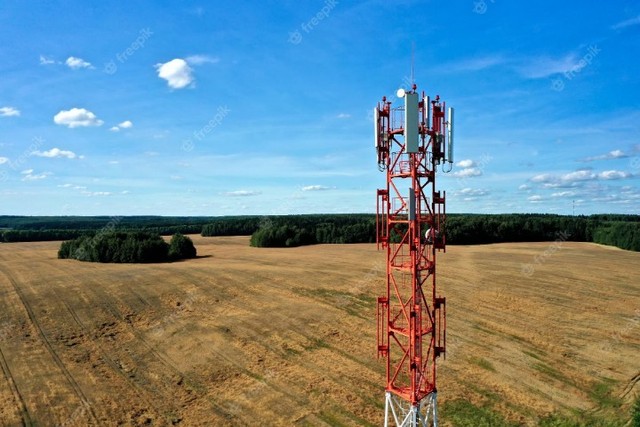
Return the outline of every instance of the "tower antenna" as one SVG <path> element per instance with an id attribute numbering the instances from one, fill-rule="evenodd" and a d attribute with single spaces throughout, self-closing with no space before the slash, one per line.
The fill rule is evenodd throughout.
<path id="1" fill-rule="evenodd" d="M 411 61 L 411 82 L 412 90 L 415 83 L 414 75 L 415 55 L 415 42 L 412 42 Z"/>

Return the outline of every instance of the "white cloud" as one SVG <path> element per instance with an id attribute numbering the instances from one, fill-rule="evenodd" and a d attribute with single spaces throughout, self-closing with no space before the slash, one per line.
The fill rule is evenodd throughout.
<path id="1" fill-rule="evenodd" d="M 518 187 L 519 190 L 526 190 L 530 189 L 530 186 L 526 184 L 523 184 Z"/>
<path id="2" fill-rule="evenodd" d="M 528 197 L 527 200 L 534 203 L 540 202 L 542 201 L 542 197 L 538 195 L 535 195 Z"/>
<path id="3" fill-rule="evenodd" d="M 258 191 L 238 190 L 237 191 L 233 191 L 225 193 L 225 195 L 232 197 L 244 197 L 260 195 L 261 193 L 262 192 Z"/>
<path id="4" fill-rule="evenodd" d="M 592 181 L 603 180 L 617 180 L 630 178 L 634 176 L 632 173 L 616 170 L 610 170 L 597 173 L 588 168 L 560 175 L 550 174 L 541 174 L 533 177 L 529 180 L 535 183 L 542 184 L 542 188 L 568 188 L 585 187 L 586 184 Z M 555 193 L 551 196 L 558 197 L 568 196 L 571 191 Z"/>
<path id="5" fill-rule="evenodd" d="M 0 165 L 4 164 L 10 161 L 9 160 L 9 159 L 5 157 L 0 157 Z"/>
<path id="6" fill-rule="evenodd" d="M 640 15 L 637 16 L 620 22 L 619 22 L 613 25 L 611 28 L 615 30 L 622 29 L 631 26 L 636 25 L 640 25 Z"/>
<path id="7" fill-rule="evenodd" d="M 33 174 L 34 170 L 33 169 L 29 169 L 21 172 L 22 175 L 24 175 L 22 179 L 24 181 L 30 181 L 41 180 L 47 178 L 47 177 L 52 174 L 50 172 L 46 172 L 39 174 Z"/>
<path id="8" fill-rule="evenodd" d="M 542 183 L 544 188 L 574 187 L 584 182 L 594 180 L 598 176 L 589 169 L 581 169 L 576 171 L 564 174 L 559 176 L 552 174 L 543 174 L 537 175 L 531 178 L 531 182 Z"/>
<path id="9" fill-rule="evenodd" d="M 529 62 L 519 67 L 520 73 L 525 77 L 535 79 L 548 77 L 557 74 L 563 73 L 571 70 L 576 72 L 582 69 L 586 64 L 582 62 L 575 53 L 571 53 L 560 58 L 540 57 L 531 59 Z"/>
<path id="10" fill-rule="evenodd" d="M 553 180 L 554 180 L 554 176 L 550 174 L 541 174 L 533 177 L 531 179 L 532 182 L 541 183 L 549 182 Z"/>
<path id="11" fill-rule="evenodd" d="M 621 150 L 617 149 L 615 150 L 609 152 L 609 153 L 601 155 L 588 157 L 583 160 L 584 162 L 597 161 L 595 160 L 617 159 L 630 157 Z"/>
<path id="12" fill-rule="evenodd" d="M 57 158 L 63 158 L 74 159 L 79 157 L 73 152 L 66 150 L 62 150 L 58 148 L 53 148 L 47 151 L 35 151 L 30 154 L 38 157 Z"/>
<path id="13" fill-rule="evenodd" d="M 99 191 L 95 192 L 87 191 L 83 191 L 80 193 L 90 197 L 97 196 L 109 196 L 113 194 L 110 192 Z"/>
<path id="14" fill-rule="evenodd" d="M 58 187 L 65 188 L 69 188 L 73 187 L 73 184 L 67 183 L 66 184 L 58 185 Z"/>
<path id="15" fill-rule="evenodd" d="M 112 127 L 108 130 L 115 132 L 117 132 L 121 130 L 122 129 L 127 129 L 133 127 L 133 123 L 129 120 L 125 120 L 127 121 L 124 121 L 115 126 Z"/>
<path id="16" fill-rule="evenodd" d="M 333 188 L 321 185 L 309 185 L 311 186 L 306 186 L 302 187 L 302 191 L 321 191 L 330 190 Z"/>
<path id="17" fill-rule="evenodd" d="M 464 159 L 466 160 L 462 160 L 456 163 L 456 166 L 464 168 L 470 168 L 475 166 L 476 165 L 474 161 L 470 159 Z"/>
<path id="18" fill-rule="evenodd" d="M 185 58 L 186 62 L 193 65 L 201 65 L 207 63 L 217 63 L 221 60 L 217 57 L 213 57 L 208 55 L 192 55 Z"/>
<path id="19" fill-rule="evenodd" d="M 347 119 L 351 117 L 351 114 L 345 113 L 341 113 L 337 115 L 336 118 L 341 119 Z"/>
<path id="20" fill-rule="evenodd" d="M 482 175 L 482 171 L 480 169 L 471 167 L 473 168 L 466 168 L 461 171 L 454 172 L 453 175 L 460 178 L 464 178 L 480 176 Z"/>
<path id="21" fill-rule="evenodd" d="M 599 179 L 609 180 L 613 180 L 630 178 L 632 175 L 631 173 L 615 170 L 607 170 L 609 171 L 604 171 L 598 174 Z"/>
<path id="22" fill-rule="evenodd" d="M 5 117 L 10 117 L 14 116 L 15 117 L 20 116 L 20 114 L 21 114 L 19 110 L 13 107 L 5 106 L 7 107 L 1 107 L 0 110 L 0 116 Z"/>
<path id="23" fill-rule="evenodd" d="M 55 62 L 55 60 L 49 59 L 44 56 L 45 55 L 40 55 L 39 57 L 39 61 L 40 65 L 47 65 L 54 64 Z"/>
<path id="24" fill-rule="evenodd" d="M 575 195 L 575 192 L 569 191 L 561 191 L 563 192 L 559 192 L 551 194 L 551 196 L 555 198 L 562 197 L 570 197 Z"/>
<path id="25" fill-rule="evenodd" d="M 464 188 L 456 193 L 456 195 L 468 197 L 472 197 L 485 196 L 489 194 L 488 190 L 480 189 Z M 467 200 L 469 199 L 464 199 Z"/>
<path id="26" fill-rule="evenodd" d="M 71 56 L 65 61 L 65 63 L 69 68 L 74 69 L 89 68 L 93 68 L 91 64 L 83 59 Z"/>
<path id="27" fill-rule="evenodd" d="M 489 55 L 491 56 L 486 56 L 467 59 L 460 61 L 448 64 L 444 68 L 456 71 L 478 71 L 492 67 L 498 65 L 505 63 L 505 59 L 499 55 Z"/>
<path id="28" fill-rule="evenodd" d="M 565 182 L 587 181 L 595 179 L 597 176 L 591 170 L 580 170 L 562 175 L 560 179 Z"/>
<path id="29" fill-rule="evenodd" d="M 193 71 L 184 59 L 177 58 L 165 63 L 156 64 L 156 68 L 158 73 L 158 77 L 166 80 L 169 87 L 176 89 L 184 88 L 194 82 Z"/>
<path id="30" fill-rule="evenodd" d="M 70 128 L 94 126 L 101 126 L 104 122 L 96 118 L 95 114 L 83 108 L 73 108 L 69 110 L 62 110 L 54 116 L 54 121 L 56 124 L 68 126 Z"/>

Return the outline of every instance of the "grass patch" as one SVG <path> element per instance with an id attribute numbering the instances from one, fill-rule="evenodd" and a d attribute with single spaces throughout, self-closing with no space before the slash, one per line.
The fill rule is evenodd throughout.
<path id="1" fill-rule="evenodd" d="M 475 323 L 474 325 L 473 323 L 473 328 L 491 335 L 497 335 L 497 332 L 486 328 L 477 323 Z"/>
<path id="2" fill-rule="evenodd" d="M 321 300 L 323 302 L 336 308 L 346 311 L 349 315 L 363 319 L 368 319 L 368 317 L 361 314 L 368 309 L 374 308 L 376 304 L 376 298 L 364 293 L 358 294 L 328 289 L 314 289 L 298 288 L 292 290 L 297 294 Z"/>
<path id="3" fill-rule="evenodd" d="M 478 406 L 464 399 L 445 402 L 440 411 L 440 422 L 445 421 L 454 427 L 515 427 L 521 424 L 506 420 L 504 416 L 488 405 Z M 574 416 L 557 414 L 553 414 L 536 421 L 536 426 L 541 427 L 640 427 L 640 397 L 633 410 L 631 423 L 627 424 L 622 418 L 625 414 L 620 414 L 616 417 L 586 413 L 577 414 Z"/>
<path id="4" fill-rule="evenodd" d="M 530 345 L 530 343 L 528 342 L 523 338 L 519 336 L 507 333 L 504 333 L 505 337 L 506 337 L 512 341 L 518 342 L 523 344 Z"/>
<path id="5" fill-rule="evenodd" d="M 590 398 L 602 409 L 619 409 L 622 404 L 622 400 L 612 395 L 612 390 L 616 383 L 616 381 L 608 378 L 603 378 L 603 380 L 594 384 L 589 394 Z"/>
<path id="6" fill-rule="evenodd" d="M 546 376 L 557 380 L 563 383 L 572 384 L 573 382 L 568 378 L 554 368 L 541 362 L 539 363 L 534 363 L 532 366 L 534 369 Z"/>
<path id="7" fill-rule="evenodd" d="M 528 356 L 537 360 L 542 361 L 540 355 L 536 354 L 536 353 L 525 350 L 522 350 L 524 354 Z"/>
<path id="8" fill-rule="evenodd" d="M 331 412 L 323 411 L 318 414 L 319 418 L 327 423 L 332 426 L 347 426 L 352 424 L 348 423 L 344 420 L 347 419 L 353 421 L 360 426 L 374 427 L 377 424 L 373 424 L 353 414 L 346 411 L 341 408 L 335 407 L 331 409 L 336 412 Z"/>
<path id="9" fill-rule="evenodd" d="M 622 427 L 626 424 L 622 421 L 608 418 L 599 417 L 592 415 L 588 415 L 584 414 L 577 417 L 579 418 L 570 418 L 556 414 L 553 414 L 538 421 L 538 427 Z"/>
<path id="10" fill-rule="evenodd" d="M 640 395 L 636 400 L 634 406 L 632 410 L 632 416 L 631 423 L 632 427 L 640 427 Z"/>
<path id="11" fill-rule="evenodd" d="M 469 360 L 474 364 L 484 369 L 492 372 L 496 372 L 496 370 L 489 360 L 479 357 L 471 357 Z"/>
<path id="12" fill-rule="evenodd" d="M 328 348 L 330 347 L 328 343 L 322 339 L 318 338 L 312 338 L 310 344 L 305 346 L 304 345 L 304 349 L 308 351 L 313 350 L 324 348 Z"/>
<path id="13" fill-rule="evenodd" d="M 466 400 L 460 399 L 445 402 L 441 411 L 441 418 L 455 427 L 514 427 L 518 425 L 505 420 L 503 416 L 492 409 L 487 407 L 479 407 Z"/>

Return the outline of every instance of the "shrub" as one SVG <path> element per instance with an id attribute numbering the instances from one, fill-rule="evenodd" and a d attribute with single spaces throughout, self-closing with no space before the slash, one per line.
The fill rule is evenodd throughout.
<path id="1" fill-rule="evenodd" d="M 185 236 L 180 233 L 175 233 L 172 238 L 169 245 L 168 255 L 171 260 L 184 259 L 195 258 L 197 254 L 196 249 L 192 241 L 189 237 Z"/>
<path id="2" fill-rule="evenodd" d="M 62 243 L 58 252 L 58 258 L 65 259 L 74 259 L 82 261 L 109 263 L 148 263 L 165 262 L 185 258 L 193 258 L 196 254 L 196 250 L 189 238 L 178 233 L 171 239 L 171 245 L 166 243 L 159 234 L 138 231 L 128 232 L 119 232 L 111 231 L 98 233 L 93 236 L 83 236 Z"/>

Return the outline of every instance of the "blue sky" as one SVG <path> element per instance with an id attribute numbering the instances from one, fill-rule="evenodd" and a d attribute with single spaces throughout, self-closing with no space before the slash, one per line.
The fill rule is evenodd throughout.
<path id="1" fill-rule="evenodd" d="M 438 186 L 448 194 L 448 212 L 541 212 L 575 214 L 640 213 L 640 5 L 634 1 L 599 2 L 427 1 L 232 1 L 198 2 L 140 1 L 136 2 L 34 1 L 4 0 L 0 8 L 0 214 L 50 215 L 139 214 L 180 215 L 270 214 L 375 211 L 375 189 L 385 185 L 385 174 L 378 172 L 373 144 L 372 109 L 384 94 L 397 102 L 394 93 L 409 80 L 412 43 L 415 47 L 415 78 L 419 89 L 437 95 L 456 108 L 456 163 L 451 173 L 439 175 Z"/>

